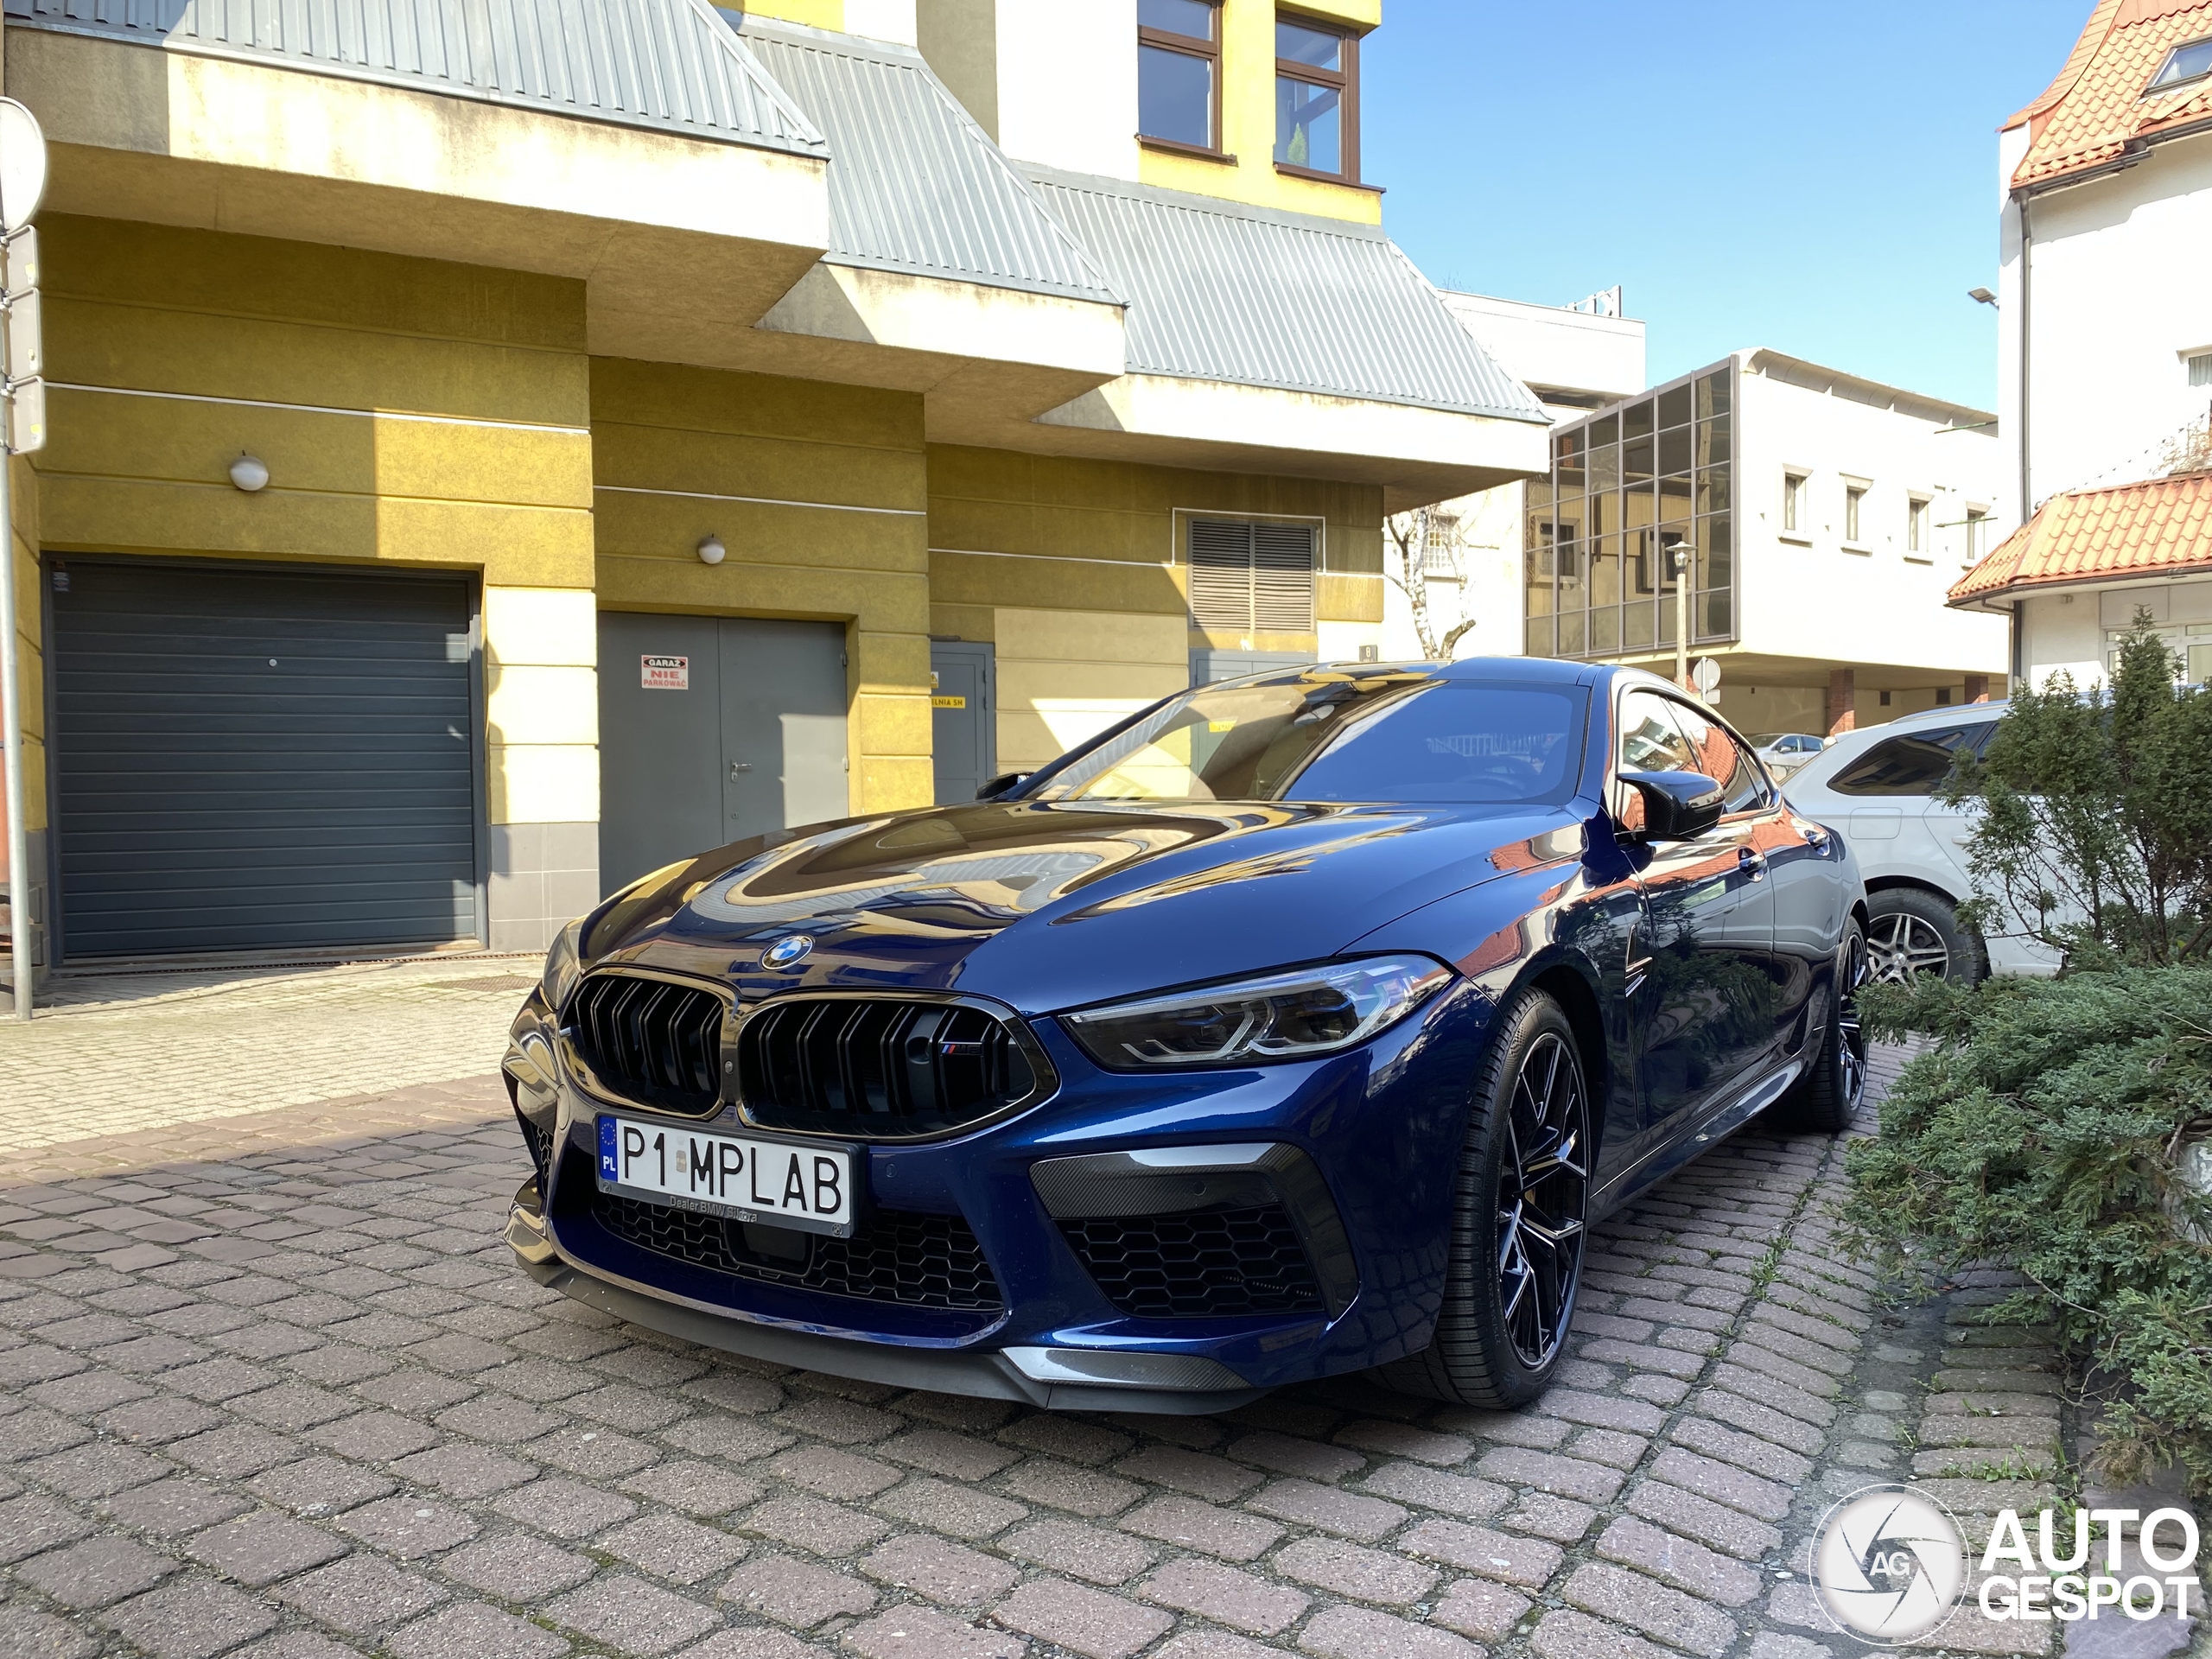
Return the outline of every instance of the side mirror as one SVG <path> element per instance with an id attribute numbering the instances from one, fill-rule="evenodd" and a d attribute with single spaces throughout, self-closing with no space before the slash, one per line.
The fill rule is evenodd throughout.
<path id="1" fill-rule="evenodd" d="M 1621 781 L 1633 787 L 1642 802 L 1643 823 L 1630 827 L 1637 839 L 1652 842 L 1692 839 L 1711 830 L 1719 822 L 1725 802 L 1720 786 L 1713 779 L 1700 773 L 1679 771 L 1624 772 L 1619 774 Z"/>
<path id="2" fill-rule="evenodd" d="M 1002 774 L 989 780 L 981 786 L 976 792 L 976 799 L 982 801 L 996 799 L 1008 792 L 1032 774 L 1024 771 Z"/>

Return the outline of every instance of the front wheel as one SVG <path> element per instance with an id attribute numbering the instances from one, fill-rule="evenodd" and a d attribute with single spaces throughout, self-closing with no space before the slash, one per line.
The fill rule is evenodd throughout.
<path id="1" fill-rule="evenodd" d="M 1491 1408 L 1511 1408 L 1531 1402 L 1545 1391 L 1563 1356 L 1582 1270 L 1592 1147 L 1589 1095 L 1573 1031 L 1559 1004 L 1543 991 L 1525 990 L 1500 1011 L 1497 1036 L 1478 1071 L 1458 1177 L 1444 1302 L 1429 1350 L 1382 1369 L 1390 1386 L 1448 1402 Z"/>
<path id="2" fill-rule="evenodd" d="M 1873 976 L 1865 934 L 1856 918 L 1848 921 L 1824 1003 L 1806 1040 L 1807 1071 L 1776 1106 L 1777 1116 L 1789 1128 L 1834 1134 L 1850 1126 L 1859 1110 L 1866 1086 L 1866 1041 L 1858 1011 L 1858 994 Z"/>

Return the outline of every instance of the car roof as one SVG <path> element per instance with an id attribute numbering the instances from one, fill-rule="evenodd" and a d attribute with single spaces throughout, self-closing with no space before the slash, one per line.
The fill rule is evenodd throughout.
<path id="1" fill-rule="evenodd" d="M 1906 731 L 1957 724 L 1962 721 L 2001 718 L 2010 705 L 2003 701 L 1981 703 L 1942 705 L 1859 730 L 1877 733 Z"/>

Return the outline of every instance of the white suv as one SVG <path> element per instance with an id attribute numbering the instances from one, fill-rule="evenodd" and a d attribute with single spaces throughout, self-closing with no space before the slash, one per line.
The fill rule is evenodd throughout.
<path id="1" fill-rule="evenodd" d="M 1974 983 L 1991 971 L 2046 975 L 2056 970 L 2057 957 L 2033 941 L 2007 936 L 1988 940 L 1960 922 L 1956 908 L 1973 895 L 1965 842 L 1972 828 L 1967 813 L 1933 798 L 1961 747 L 1982 753 L 2005 711 L 2002 702 L 1943 707 L 1845 734 L 1789 778 L 1782 789 L 1793 808 L 1843 836 L 1864 874 L 1872 920 L 1868 942 L 1873 976 L 1892 981 L 1935 973 Z"/>

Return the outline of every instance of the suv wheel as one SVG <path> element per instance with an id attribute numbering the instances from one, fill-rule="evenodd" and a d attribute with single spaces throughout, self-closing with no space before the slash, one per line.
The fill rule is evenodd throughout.
<path id="1" fill-rule="evenodd" d="M 1867 940 L 1871 979 L 1882 982 L 1904 982 L 1923 976 L 1948 977 L 1973 986 L 1988 975 L 1986 950 L 1979 938 L 1961 923 L 1952 903 L 1936 893 L 1917 887 L 1893 887 L 1869 893 Z"/>
<path id="2" fill-rule="evenodd" d="M 1562 1357 L 1579 1288 L 1584 1249 L 1592 1147 L 1590 1098 L 1574 1033 L 1557 1001 L 1532 988 L 1514 998 L 1498 1014 L 1497 1035 L 1478 1071 L 1458 1179 L 1445 1299 L 1429 1350 L 1381 1369 L 1384 1382 L 1406 1391 L 1471 1406 L 1506 1409 L 1529 1403 L 1545 1391 Z"/>

